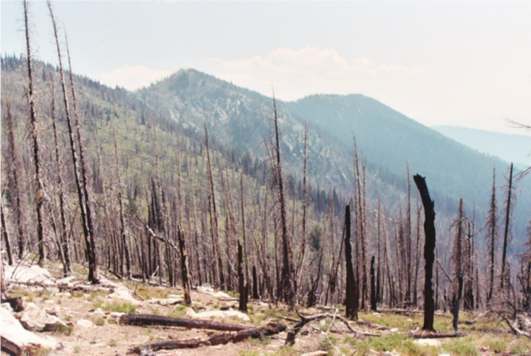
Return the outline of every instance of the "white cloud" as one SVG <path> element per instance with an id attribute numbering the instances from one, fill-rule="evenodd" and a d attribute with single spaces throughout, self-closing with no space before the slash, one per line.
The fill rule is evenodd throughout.
<path id="1" fill-rule="evenodd" d="M 396 76 L 406 77 L 413 74 L 419 70 L 396 65 L 376 63 L 367 58 L 347 58 L 334 49 L 308 47 L 299 49 L 285 48 L 277 48 L 264 55 L 233 59 L 211 59 L 206 62 L 206 69 L 215 75 L 241 85 L 261 92 L 265 94 L 270 94 L 273 86 L 281 99 L 294 99 L 315 93 L 349 93 L 362 92 L 367 94 L 388 79 L 394 81 Z"/>
<path id="2" fill-rule="evenodd" d="M 96 79 L 110 86 L 120 86 L 130 90 L 135 90 L 159 80 L 171 74 L 176 70 L 174 69 L 155 68 L 141 65 L 124 65 L 126 66 L 119 67 L 107 72 L 103 72 L 96 75 Z"/>

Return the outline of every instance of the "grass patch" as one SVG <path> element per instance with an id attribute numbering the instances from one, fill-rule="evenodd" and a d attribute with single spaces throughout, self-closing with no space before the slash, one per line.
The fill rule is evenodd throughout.
<path id="1" fill-rule="evenodd" d="M 404 355 L 421 356 L 434 356 L 438 355 L 438 349 L 434 347 L 422 346 L 415 344 L 412 339 L 403 334 L 395 333 L 378 337 L 374 337 L 363 339 L 358 339 L 348 336 L 343 339 L 343 342 L 355 349 L 355 355 L 369 355 L 372 351 L 381 352 L 389 352 L 394 351 Z"/>
<path id="2" fill-rule="evenodd" d="M 138 298 L 142 300 L 155 299 L 162 299 L 167 298 L 169 294 L 171 294 L 169 289 L 161 287 L 157 287 L 140 284 L 135 284 L 127 287 L 133 290 L 134 295 L 138 297 Z"/>
<path id="3" fill-rule="evenodd" d="M 473 356 L 480 355 L 473 341 L 469 336 L 465 338 L 458 338 L 454 340 L 449 341 L 443 344 L 443 349 L 453 355 L 468 356 Z"/>
<path id="4" fill-rule="evenodd" d="M 170 317 L 177 318 L 181 318 L 185 316 L 186 315 L 187 307 L 188 306 L 182 305 L 177 305 L 169 314 L 168 316 Z"/>
<path id="5" fill-rule="evenodd" d="M 96 308 L 100 308 L 105 311 L 110 312 L 117 312 L 129 314 L 134 313 L 136 310 L 136 306 L 128 302 L 103 302 L 100 300 L 96 300 L 93 304 L 95 309 Z"/>

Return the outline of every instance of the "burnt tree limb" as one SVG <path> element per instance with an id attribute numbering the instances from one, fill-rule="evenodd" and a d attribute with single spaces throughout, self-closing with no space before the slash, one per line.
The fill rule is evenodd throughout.
<path id="1" fill-rule="evenodd" d="M 173 318 L 164 316 L 148 314 L 128 314 L 120 317 L 120 324 L 142 326 L 164 326 L 181 327 L 193 329 L 204 329 L 226 331 L 240 331 L 248 329 L 250 326 L 239 324 L 223 323 L 214 321 L 177 318 Z"/>
<path id="2" fill-rule="evenodd" d="M 424 209 L 425 219 L 424 223 L 425 239 L 424 253 L 425 265 L 424 301 L 424 320 L 422 329 L 426 331 L 434 331 L 434 315 L 435 311 L 434 294 L 432 282 L 433 272 L 433 268 L 435 257 L 436 236 L 434 203 L 430 196 L 430 195 L 425 178 L 418 174 L 413 177 L 421 198 Z"/>
<path id="3" fill-rule="evenodd" d="M 234 333 L 229 332 L 217 334 L 205 339 L 196 338 L 179 340 L 171 340 L 155 342 L 137 346 L 130 349 L 129 352 L 134 353 L 140 353 L 144 350 L 149 350 L 153 351 L 189 348 L 196 348 L 206 346 L 212 346 L 226 344 L 230 342 L 234 343 L 243 341 L 249 338 L 260 338 L 277 334 L 285 330 L 287 328 L 284 324 L 272 322 L 262 327 L 253 327 L 238 331 Z"/>

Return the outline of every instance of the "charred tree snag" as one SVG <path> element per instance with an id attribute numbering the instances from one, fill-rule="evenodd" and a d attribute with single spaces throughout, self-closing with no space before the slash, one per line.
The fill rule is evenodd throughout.
<path id="1" fill-rule="evenodd" d="M 71 112 L 64 73 L 61 50 L 58 35 L 57 27 L 51 3 L 48 0 L 48 7 L 51 19 L 54 35 L 58 59 L 60 79 L 66 120 L 67 125 L 69 142 L 73 165 L 74 177 L 81 218 L 81 222 L 89 265 L 88 280 L 93 283 L 98 283 L 97 270 L 94 240 L 92 233 L 93 231 L 88 223 L 87 217 L 88 213 L 86 209 L 87 205 L 85 203 L 88 198 L 85 194 L 86 187 L 86 183 L 79 171 L 79 166 L 84 164 L 78 158 L 78 154 L 76 148 Z M 79 128 L 79 123 L 77 120 L 76 127 Z"/>
<path id="2" fill-rule="evenodd" d="M 496 177 L 495 169 L 493 169 L 493 174 L 492 189 L 489 210 L 486 225 L 488 232 L 487 238 L 488 248 L 488 268 L 489 274 L 487 300 L 487 305 L 490 305 L 493 295 L 494 290 L 495 262 L 496 262 L 495 253 L 497 245 L 498 230 L 497 221 L 497 209 L 495 177 Z"/>
<path id="3" fill-rule="evenodd" d="M 242 246 L 239 240 L 238 243 L 238 267 L 237 265 L 238 273 L 238 278 L 239 300 L 239 310 L 246 313 L 247 311 L 247 288 L 244 275 L 243 268 L 243 255 Z"/>
<path id="4" fill-rule="evenodd" d="M 57 174 L 56 181 L 58 190 L 59 206 L 59 211 L 61 227 L 61 237 L 60 242 L 63 259 L 63 275 L 66 276 L 70 275 L 71 271 L 70 255 L 67 230 L 65 208 L 65 202 L 64 185 L 62 177 L 62 161 L 60 157 L 59 146 L 55 113 L 55 91 L 52 80 L 51 91 L 51 115 L 55 152 L 56 174 Z"/>
<path id="5" fill-rule="evenodd" d="M 217 269 L 215 269 L 215 274 L 217 271 L 217 276 L 215 277 L 218 283 L 218 287 L 225 288 L 224 274 L 223 269 L 223 264 L 221 256 L 219 241 L 218 216 L 217 215 L 216 201 L 212 168 L 210 155 L 208 133 L 206 123 L 204 127 L 207 170 L 209 189 L 210 204 L 209 208 L 211 227 L 211 235 L 213 242 L 213 250 L 214 258 L 217 262 Z"/>
<path id="6" fill-rule="evenodd" d="M 274 121 L 275 149 L 276 167 L 276 174 L 277 178 L 276 182 L 278 186 L 280 207 L 281 223 L 282 251 L 282 263 L 280 283 L 281 295 L 290 308 L 293 309 L 295 305 L 295 295 L 292 272 L 290 253 L 289 238 L 287 229 L 286 212 L 282 174 L 280 152 L 280 137 L 278 123 L 278 116 L 276 104 L 276 101 L 273 97 Z"/>
<path id="7" fill-rule="evenodd" d="M 3 202 L 1 202 L 0 205 L 0 218 L 1 222 L 2 234 L 6 251 L 7 252 L 8 262 L 9 265 L 13 265 L 13 260 L 11 248 L 8 234 L 7 227 L 5 222 L 5 218 L 3 208 Z"/>
<path id="8" fill-rule="evenodd" d="M 425 263 L 424 303 L 424 320 L 422 329 L 426 331 L 434 331 L 434 316 L 435 308 L 432 282 L 433 268 L 435 257 L 436 236 L 434 203 L 430 196 L 428 188 L 424 177 L 417 174 L 413 177 L 421 198 L 424 209 L 425 217 L 424 225 L 425 237 L 424 255 Z"/>
<path id="9" fill-rule="evenodd" d="M 501 278 L 500 288 L 502 291 L 506 287 L 505 284 L 508 277 L 506 262 L 506 258 L 509 240 L 509 234 L 511 219 L 511 205 L 513 190 L 513 163 L 510 164 L 508 182 L 507 195 L 505 207 L 505 214 L 504 235 L 502 255 L 501 275 L 500 280 Z"/>
<path id="10" fill-rule="evenodd" d="M 346 318 L 353 320 L 357 320 L 358 316 L 358 299 L 355 290 L 357 288 L 355 279 L 354 270 L 352 262 L 352 247 L 350 237 L 351 239 L 351 222 L 350 205 L 347 205 L 345 209 L 345 242 L 344 240 L 345 248 L 346 274 L 346 296 L 345 300 L 346 312 Z"/>
<path id="11" fill-rule="evenodd" d="M 181 259 L 181 277 L 183 286 L 184 300 L 186 305 L 191 305 L 192 301 L 191 302 L 191 297 L 190 288 L 191 290 L 188 268 L 188 264 L 186 251 L 184 237 L 179 227 L 177 230 L 177 234 L 179 247 L 179 251 Z"/>
<path id="12" fill-rule="evenodd" d="M 258 298 L 259 300 L 259 295 L 258 291 L 259 289 L 258 282 L 257 271 L 256 266 L 253 265 L 252 269 L 253 283 L 253 289 L 252 287 L 253 293 L 253 299 L 257 300 Z"/>
<path id="13" fill-rule="evenodd" d="M 460 198 L 459 205 L 459 213 L 457 223 L 457 231 L 455 238 L 453 249 L 453 254 L 452 258 L 454 266 L 454 270 L 453 291 L 451 303 L 451 311 L 453 318 L 452 322 L 454 330 L 457 334 L 458 328 L 458 322 L 460 305 L 463 288 L 463 279 L 464 275 L 463 270 L 463 249 L 462 245 L 463 239 L 463 225 L 464 215 L 463 200 Z"/>
<path id="14" fill-rule="evenodd" d="M 97 270 L 97 255 L 95 239 L 95 232 L 92 217 L 91 201 L 88 188 L 89 182 L 87 164 L 85 158 L 83 139 L 81 133 L 79 112 L 77 106 L 76 92 L 73 77 L 73 72 L 69 48 L 69 43 L 65 32 L 65 43 L 68 65 L 69 82 L 70 86 L 70 92 L 72 99 L 72 108 L 74 116 L 76 133 L 79 149 L 79 155 L 80 169 L 82 180 L 82 186 L 83 190 L 86 215 L 86 222 L 89 235 L 90 247 L 87 252 L 88 262 L 89 267 L 88 276 L 89 281 L 95 284 L 99 283 L 99 280 Z"/>
<path id="15" fill-rule="evenodd" d="M 370 296 L 370 306 L 372 311 L 376 311 L 377 309 L 377 290 L 376 286 L 375 265 L 375 256 L 371 256 L 370 275 L 370 281 L 371 285 Z"/>
<path id="16" fill-rule="evenodd" d="M 22 260 L 26 244 L 23 225 L 23 219 L 21 201 L 21 193 L 19 185 L 19 173 L 18 171 L 19 167 L 18 163 L 19 161 L 14 132 L 13 121 L 9 102 L 6 102 L 6 107 L 4 119 L 6 125 L 8 146 L 8 151 L 11 156 L 10 159 L 5 159 L 6 163 L 12 165 L 9 174 L 8 185 L 10 190 L 13 195 L 14 215 L 17 227 L 17 234 L 18 258 Z"/>
<path id="17" fill-rule="evenodd" d="M 42 266 L 45 258 L 44 243 L 44 238 L 42 212 L 42 207 L 45 199 L 41 175 L 40 150 L 38 139 L 37 116 L 35 105 L 32 59 L 28 13 L 28 2 L 25 0 L 23 1 L 24 13 L 24 20 L 26 47 L 26 58 L 28 82 L 27 95 L 31 128 L 32 153 L 34 166 L 35 194 L 36 222 L 38 249 L 38 264 Z"/>

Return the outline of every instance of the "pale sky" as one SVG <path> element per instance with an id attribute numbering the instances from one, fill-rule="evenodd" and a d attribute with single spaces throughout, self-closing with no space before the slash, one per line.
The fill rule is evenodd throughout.
<path id="1" fill-rule="evenodd" d="M 91 1 L 55 1 L 56 15 L 68 32 L 75 71 L 110 85 L 136 89 L 164 77 L 181 68 L 195 68 L 269 96 L 273 86 L 278 97 L 289 100 L 316 93 L 360 93 L 373 97 L 427 125 L 445 124 L 511 132 L 507 119 L 531 123 L 531 1 L 501 0 L 399 0 L 387 1 L 370 0 L 345 2 L 259 2 Z M 1 50 L 3 54 L 21 53 L 24 47 L 21 1 L 1 1 Z M 55 63 L 50 23 L 44 1 L 33 1 L 31 19 L 36 57 Z"/>

